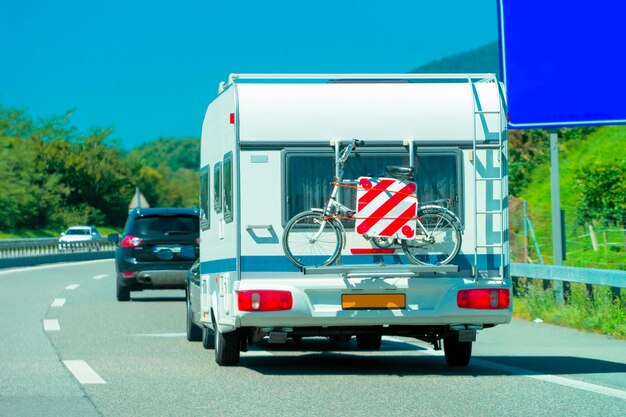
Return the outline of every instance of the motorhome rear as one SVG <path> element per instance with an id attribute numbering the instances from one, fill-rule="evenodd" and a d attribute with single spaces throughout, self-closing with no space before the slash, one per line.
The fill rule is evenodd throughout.
<path id="1" fill-rule="evenodd" d="M 214 345 L 216 361 L 221 365 L 235 365 L 249 345 L 269 336 L 269 342 L 283 343 L 298 342 L 304 337 L 355 338 L 359 349 L 378 349 L 383 335 L 413 337 L 443 348 L 448 365 L 467 366 L 477 331 L 511 321 L 508 232 L 505 101 L 499 84 L 493 74 L 431 75 L 233 75 L 207 108 L 202 131 L 200 183 L 201 226 L 199 272 L 188 279 L 188 339 L 199 339 L 201 327 L 204 347 Z M 463 239 L 459 253 L 447 264 L 416 265 L 409 262 L 397 240 L 383 248 L 356 232 L 352 219 L 341 219 L 345 242 L 338 259 L 330 265 L 301 269 L 288 260 L 282 245 L 285 226 L 297 213 L 326 206 L 337 174 L 337 155 L 347 144 L 359 142 L 346 161 L 343 178 L 384 177 L 388 166 L 406 166 L 414 169 L 418 205 L 441 204 L 457 218 Z M 354 208 L 356 189 L 341 190 L 340 202 Z"/>

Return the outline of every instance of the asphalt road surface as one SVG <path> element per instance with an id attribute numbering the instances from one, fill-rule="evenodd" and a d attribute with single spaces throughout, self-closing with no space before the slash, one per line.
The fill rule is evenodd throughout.
<path id="1" fill-rule="evenodd" d="M 626 416 L 626 342 L 554 326 L 515 320 L 510 324 L 479 332 L 470 366 L 459 369 L 447 367 L 441 353 L 433 351 L 430 346 L 409 338 L 384 338 L 380 352 L 357 351 L 355 340 L 343 344 L 322 338 L 303 339 L 302 346 L 258 344 L 243 354 L 238 367 L 217 367 L 211 350 L 185 340 L 184 291 L 148 291 L 132 294 L 132 301 L 119 304 L 115 299 L 114 261 L 110 260 L 6 270 L 0 270 L 0 416 L 407 416 L 510 416 Z"/>

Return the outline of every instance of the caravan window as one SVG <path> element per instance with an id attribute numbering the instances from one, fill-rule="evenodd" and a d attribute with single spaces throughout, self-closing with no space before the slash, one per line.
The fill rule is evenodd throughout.
<path id="1" fill-rule="evenodd" d="M 223 162 L 223 203 L 224 221 L 227 223 L 232 222 L 233 218 L 233 183 L 232 160 L 232 151 L 225 154 Z"/>
<path id="2" fill-rule="evenodd" d="M 207 230 L 210 226 L 210 213 L 209 190 L 209 166 L 202 168 L 200 175 L 200 189 L 199 193 L 200 213 L 200 226 L 202 230 Z"/>
<path id="3" fill-rule="evenodd" d="M 416 173 L 416 181 L 418 189 L 418 201 L 420 205 L 433 204 L 443 205 L 447 207 L 458 215 L 460 214 L 459 203 L 461 199 L 459 194 L 460 172 L 460 152 L 440 152 L 434 151 L 428 152 L 417 152 L 415 159 Z"/>
<path id="4" fill-rule="evenodd" d="M 327 202 L 332 190 L 332 181 L 334 177 L 334 158 L 332 152 L 312 151 L 294 151 L 285 151 L 285 204 L 283 224 L 300 212 L 314 208 L 323 208 Z M 460 161 L 460 151 L 452 150 L 437 150 L 427 151 L 420 149 L 415 158 L 416 172 L 416 180 L 418 188 L 418 201 L 422 204 L 434 203 L 445 205 L 457 214 L 461 212 L 459 207 Z M 377 150 L 370 148 L 351 155 L 344 168 L 344 179 L 355 179 L 361 176 L 389 176 L 386 172 L 386 165 L 409 165 L 408 153 L 400 151 L 394 152 Z M 341 191 L 340 202 L 352 208 L 356 207 L 356 189 L 345 188 Z M 345 227 L 352 227 L 351 222 L 345 222 Z"/>
<path id="5" fill-rule="evenodd" d="M 221 162 L 217 162 L 214 166 L 213 198 L 214 205 L 214 209 L 216 213 L 221 213 L 222 209 L 222 205 L 221 182 Z"/>

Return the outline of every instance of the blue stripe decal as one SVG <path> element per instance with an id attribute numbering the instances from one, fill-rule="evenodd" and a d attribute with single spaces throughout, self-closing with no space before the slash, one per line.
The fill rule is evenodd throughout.
<path id="1" fill-rule="evenodd" d="M 221 259 L 201 262 L 200 267 L 201 274 L 217 273 L 235 271 L 236 269 L 236 258 L 229 258 L 227 259 Z"/>
<path id="2" fill-rule="evenodd" d="M 241 256 L 241 272 L 300 272 L 300 270 L 290 263 L 286 256 Z M 402 255 L 358 255 L 356 256 L 342 256 L 343 265 L 378 264 L 382 262 L 387 265 L 410 264 L 407 258 Z M 236 258 L 230 258 L 201 262 L 201 274 L 236 271 Z M 478 256 L 478 265 L 480 270 L 499 270 L 501 255 L 488 254 Z M 461 270 L 470 270 L 474 259 L 473 255 L 460 255 L 455 258 L 451 264 L 458 265 Z"/>

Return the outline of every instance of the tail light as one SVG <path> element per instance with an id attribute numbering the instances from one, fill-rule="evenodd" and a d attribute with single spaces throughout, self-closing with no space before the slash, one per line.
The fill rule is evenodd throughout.
<path id="1" fill-rule="evenodd" d="M 131 235 L 126 235 L 128 236 L 125 236 L 121 243 L 121 247 L 136 247 L 142 244 L 142 239 Z"/>
<path id="2" fill-rule="evenodd" d="M 457 303 L 460 308 L 485 309 L 505 309 L 510 307 L 510 293 L 508 289 L 469 289 L 467 290 L 460 290 L 457 294 Z"/>
<path id="3" fill-rule="evenodd" d="M 293 306 L 293 298 L 291 292 L 287 291 L 271 290 L 246 290 L 238 292 L 238 307 L 240 311 L 269 311 L 290 310 Z"/>

